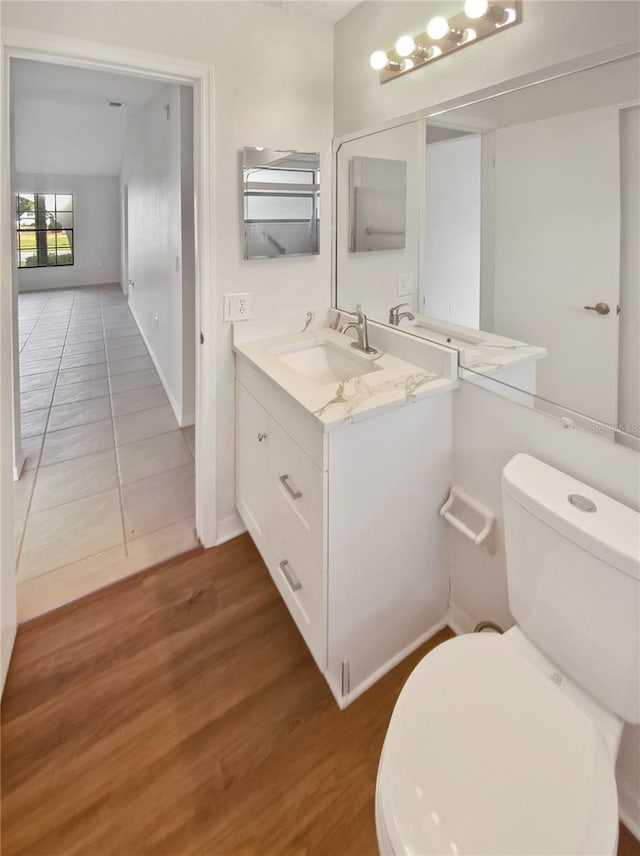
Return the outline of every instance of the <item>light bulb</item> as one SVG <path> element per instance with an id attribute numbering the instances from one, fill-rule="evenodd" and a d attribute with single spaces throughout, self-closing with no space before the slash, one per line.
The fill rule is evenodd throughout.
<path id="1" fill-rule="evenodd" d="M 463 32 L 463 38 L 460 44 L 466 44 L 474 40 L 477 35 L 476 31 L 472 28 L 466 28 Z"/>
<path id="2" fill-rule="evenodd" d="M 504 11 L 504 20 L 496 23 L 496 27 L 502 27 L 513 22 L 516 18 L 516 14 L 515 9 L 511 8 L 506 8 Z"/>
<path id="3" fill-rule="evenodd" d="M 434 59 L 442 54 L 442 49 L 438 46 L 431 46 L 429 50 L 429 54 L 427 58 L 430 59 Z"/>
<path id="4" fill-rule="evenodd" d="M 464 7 L 464 11 L 466 16 L 471 19 L 475 19 L 482 18 L 487 12 L 489 8 L 489 4 L 488 0 L 466 0 Z"/>
<path id="5" fill-rule="evenodd" d="M 408 57 L 413 53 L 416 47 L 416 43 L 412 37 L 407 35 L 403 35 L 396 40 L 395 47 L 396 53 L 402 57 Z"/>
<path id="6" fill-rule="evenodd" d="M 436 16 L 429 21 L 427 25 L 427 32 L 430 38 L 437 40 L 441 39 L 449 32 L 450 28 L 447 19 L 442 16 Z"/>
<path id="7" fill-rule="evenodd" d="M 402 71 L 406 71 L 410 70 L 414 68 L 415 64 L 413 60 L 409 58 L 407 58 L 403 60 L 402 69 Z"/>
<path id="8" fill-rule="evenodd" d="M 386 52 L 381 50 L 376 50 L 371 54 L 370 59 L 370 64 L 373 69 L 378 71 L 382 70 L 386 68 L 388 64 L 388 58 Z"/>

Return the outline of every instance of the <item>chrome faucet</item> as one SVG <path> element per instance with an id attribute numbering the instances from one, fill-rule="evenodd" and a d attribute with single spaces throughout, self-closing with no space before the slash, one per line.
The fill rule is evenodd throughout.
<path id="1" fill-rule="evenodd" d="M 367 354 L 378 354 L 377 350 L 369 345 L 367 320 L 367 316 L 362 313 L 362 308 L 358 303 L 356 313 L 357 320 L 343 325 L 340 329 L 340 333 L 344 333 L 349 329 L 354 328 L 357 332 L 357 340 L 351 343 L 351 347 L 355 348 Z"/>
<path id="2" fill-rule="evenodd" d="M 409 306 L 409 303 L 402 303 L 391 308 L 389 312 L 389 324 L 396 326 L 399 326 L 400 321 L 404 318 L 411 320 L 415 320 L 415 315 L 411 312 L 400 312 L 400 309 L 405 306 Z"/>

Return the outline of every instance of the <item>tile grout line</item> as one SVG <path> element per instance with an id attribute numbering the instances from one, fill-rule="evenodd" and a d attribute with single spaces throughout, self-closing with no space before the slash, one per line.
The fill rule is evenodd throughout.
<path id="1" fill-rule="evenodd" d="M 120 460 L 116 438 L 115 416 L 113 410 L 112 388 L 111 383 L 111 375 L 109 370 L 108 355 L 106 344 L 106 338 L 105 323 L 102 299 L 102 295 L 100 295 L 100 314 L 105 345 L 105 368 L 109 393 L 109 404 L 111 415 L 111 424 L 115 457 L 121 520 L 122 528 L 123 545 L 125 554 L 125 560 L 129 556 L 127 540 L 122 481 L 121 477 Z"/>
<path id="2" fill-rule="evenodd" d="M 39 513 L 56 509 L 78 502 L 98 496 L 116 489 L 115 487 L 101 490 L 94 493 L 90 493 L 74 499 L 70 499 L 52 506 L 36 510 L 32 513 Z M 122 485 L 128 487 L 149 479 L 165 475 L 165 474 L 175 472 L 173 471 L 191 466 L 191 462 L 186 462 L 152 474 L 135 479 Z M 86 455 L 78 458 L 69 459 L 59 463 L 68 463 L 71 461 L 81 460 Z M 101 451 L 106 452 L 111 451 L 107 449 Z M 101 452 L 97 452 L 92 454 L 101 454 Z M 44 467 L 45 470 L 51 464 Z"/>
<path id="3" fill-rule="evenodd" d="M 55 573 L 78 564 L 101 556 L 107 553 L 111 550 L 116 549 L 118 545 L 114 545 L 98 552 L 59 566 L 43 573 L 35 575 L 31 577 L 25 577 L 18 580 L 19 583 L 32 581 Z M 137 538 L 130 539 L 132 542 L 138 540 L 149 537 L 186 521 L 195 516 L 191 514 L 158 528 L 145 533 Z M 131 574 L 138 573 L 150 569 L 154 565 L 146 567 L 135 568 L 119 579 L 124 579 Z M 181 555 L 177 554 L 167 558 L 171 559 Z M 196 544 L 186 549 L 192 549 L 199 545 Z M 125 559 L 130 558 L 127 552 Z M 165 561 L 168 559 L 161 559 L 158 561 Z"/>
<path id="4" fill-rule="evenodd" d="M 39 313 L 37 318 L 32 327 L 27 337 L 22 346 L 18 348 L 18 354 L 20 354 L 29 341 L 32 335 L 34 330 L 38 323 L 43 313 L 45 308 L 49 301 L 49 297 L 43 305 Z M 18 303 L 18 344 L 19 346 L 20 332 L 20 306 Z"/>
<path id="5" fill-rule="evenodd" d="M 19 571 L 19 567 L 22 556 L 31 514 L 31 509 L 38 478 L 43 453 L 47 435 L 47 430 L 54 398 L 62 358 L 60 358 L 53 387 L 54 392 L 49 406 L 44 428 L 43 433 L 43 439 L 37 466 L 35 468 L 33 480 L 25 516 L 25 524 L 19 550 L 17 551 L 16 560 L 16 577 Z M 65 344 L 76 296 L 74 292 L 64 337 Z M 51 301 L 51 297 L 49 297 L 43 309 L 43 313 Z M 21 426 L 22 424 L 22 411 L 21 413 Z M 23 439 L 21 430 L 21 441 Z"/>
<path id="6" fill-rule="evenodd" d="M 131 313 L 121 293 L 117 294 L 119 299 L 113 302 L 113 313 L 109 313 L 109 308 L 104 291 L 101 288 L 95 296 L 96 300 L 95 309 L 100 322 L 102 344 L 105 350 L 105 372 L 110 402 L 110 418 L 113 446 L 115 456 L 117 483 L 120 506 L 120 512 L 122 527 L 122 541 L 104 550 L 100 550 L 87 556 L 51 569 L 43 574 L 36 574 L 32 577 L 25 577 L 22 582 L 34 580 L 41 576 L 48 575 L 60 569 L 102 554 L 122 545 L 125 555 L 125 560 L 131 558 L 129 551 L 129 544 L 179 524 L 192 517 L 192 513 L 181 517 L 143 534 L 136 533 L 135 537 L 129 539 L 126 532 L 123 491 L 126 486 L 137 484 L 151 478 L 164 475 L 173 471 L 192 466 L 194 462 L 193 452 L 183 430 L 177 425 L 173 428 L 149 436 L 145 436 L 120 444 L 124 447 L 151 440 L 155 437 L 160 437 L 170 433 L 180 432 L 182 440 L 187 448 L 190 460 L 186 463 L 172 465 L 166 469 L 136 478 L 124 485 L 122 481 L 120 462 L 119 447 L 116 443 L 115 417 L 113 398 L 119 393 L 114 393 L 112 386 L 112 379 L 110 369 L 111 361 L 108 356 L 107 345 L 107 321 L 111 330 L 117 330 L 118 324 L 124 322 L 124 316 L 131 318 Z M 95 314 L 91 310 L 93 302 L 85 304 L 86 312 L 79 312 L 83 305 L 83 299 L 79 299 L 79 289 L 68 289 L 74 294 L 68 310 L 56 313 L 67 317 L 62 347 L 62 352 L 55 375 L 55 379 L 52 388 L 52 397 L 47 410 L 47 417 L 44 428 L 38 457 L 34 469 L 33 483 L 24 520 L 25 523 L 20 544 L 19 556 L 22 555 L 28 523 L 33 514 L 33 502 L 37 481 L 41 470 L 62 463 L 68 463 L 96 453 L 92 452 L 48 464 L 43 464 L 43 455 L 46 442 L 53 434 L 72 428 L 92 424 L 93 423 L 82 423 L 78 426 L 73 425 L 50 431 L 52 408 L 53 410 L 56 391 L 66 385 L 60 383 L 60 375 L 63 370 L 62 364 L 73 323 L 81 321 L 82 315 L 87 315 L 86 321 L 98 320 L 91 317 Z M 54 309 L 56 302 L 53 297 L 49 297 L 43 305 L 37 319 L 46 318 L 47 308 Z M 156 409 L 164 405 L 156 405 L 156 407 L 148 407 L 121 415 L 125 416 L 132 416 Z M 152 369 L 156 375 L 156 383 L 137 388 L 142 390 L 157 387 L 164 388 L 156 372 Z M 39 511 L 50 511 L 78 500 L 69 500 Z M 96 496 L 105 491 L 101 491 L 77 498 L 81 501 Z M 35 323 L 25 343 L 36 332 L 35 342 L 38 334 Z M 86 400 L 82 399 L 78 402 L 67 402 L 67 404 L 78 404 Z M 94 383 L 102 378 L 93 378 L 88 381 Z M 120 312 L 118 304 L 122 305 L 124 312 Z M 103 398 L 108 396 L 96 396 L 95 399 Z M 124 389 L 123 393 L 135 391 Z M 138 337 L 140 331 L 132 335 Z M 93 420 L 98 423 L 104 420 Z M 76 323 L 74 329 L 79 330 Z M 129 359 L 120 357 L 120 360 Z M 106 452 L 110 450 L 97 450 Z M 121 339 L 127 337 L 115 337 Z"/>

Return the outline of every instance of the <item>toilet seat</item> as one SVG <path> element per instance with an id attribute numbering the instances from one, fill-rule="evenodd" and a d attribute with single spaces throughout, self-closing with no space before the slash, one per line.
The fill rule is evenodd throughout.
<path id="1" fill-rule="evenodd" d="M 380 763 L 376 799 L 376 813 L 381 849 L 398 854 L 475 854 L 510 854 L 573 854 L 616 854 L 618 819 L 614 761 L 594 720 L 563 693 L 552 677 L 533 666 L 506 637 L 494 634 L 472 634 L 455 638 L 437 647 L 419 663 L 403 688 L 391 718 Z"/>

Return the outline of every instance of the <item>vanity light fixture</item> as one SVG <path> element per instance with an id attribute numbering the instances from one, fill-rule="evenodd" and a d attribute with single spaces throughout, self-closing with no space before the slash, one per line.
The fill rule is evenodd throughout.
<path id="1" fill-rule="evenodd" d="M 427 25 L 427 33 L 430 38 L 434 40 L 439 40 L 445 37 L 450 31 L 450 26 L 446 18 L 442 16 L 436 16 L 429 21 Z"/>
<path id="2" fill-rule="evenodd" d="M 375 50 L 370 57 L 370 66 L 380 74 L 380 82 L 384 83 L 422 67 L 452 52 L 488 37 L 521 21 L 521 0 L 503 0 L 496 2 L 489 0 L 465 0 L 463 11 L 451 17 L 435 16 L 427 22 L 425 31 L 416 35 L 404 34 L 397 39 L 393 48 L 388 50 Z"/>
<path id="3" fill-rule="evenodd" d="M 403 71 L 409 70 L 415 66 L 416 62 L 424 62 L 441 54 L 441 49 L 437 46 L 424 47 L 417 44 L 411 36 L 403 35 L 396 41 L 395 50 L 399 57 L 405 58 L 402 68 Z"/>
<path id="4" fill-rule="evenodd" d="M 375 50 L 370 57 L 370 65 L 374 70 L 383 71 L 400 71 L 403 65 L 399 62 L 394 60 L 390 60 L 386 52 L 381 50 Z"/>
<path id="5" fill-rule="evenodd" d="M 489 0 L 466 0 L 464 8 L 465 15 L 472 20 L 481 19 L 485 19 L 491 22 L 498 27 L 503 26 L 508 23 L 511 16 L 514 12 L 514 9 L 505 7 L 489 2 Z"/>

